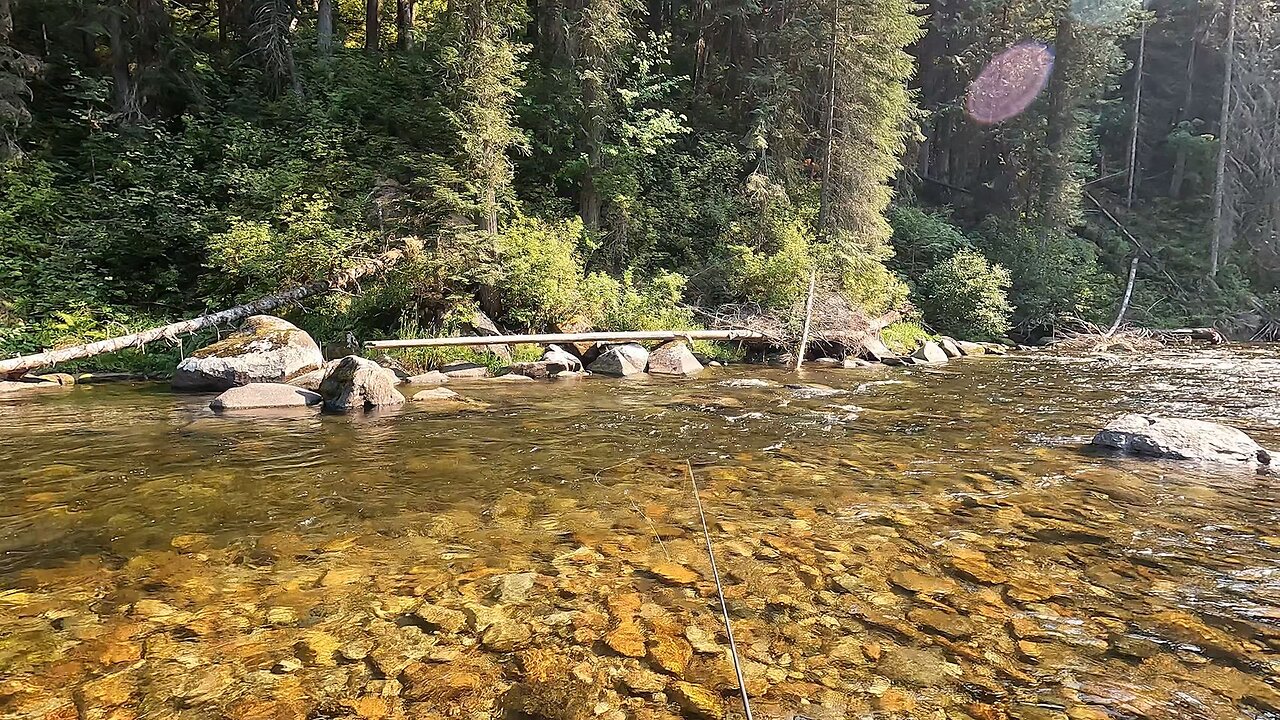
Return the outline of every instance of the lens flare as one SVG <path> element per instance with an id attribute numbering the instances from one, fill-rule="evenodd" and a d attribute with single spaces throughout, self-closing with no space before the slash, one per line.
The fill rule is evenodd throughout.
<path id="1" fill-rule="evenodd" d="M 996 124 L 1018 115 L 1032 103 L 1043 89 L 1053 69 L 1054 51 L 1046 45 L 1028 42 L 1015 45 L 995 56 L 970 84 L 966 101 L 966 113 L 981 124 Z"/>

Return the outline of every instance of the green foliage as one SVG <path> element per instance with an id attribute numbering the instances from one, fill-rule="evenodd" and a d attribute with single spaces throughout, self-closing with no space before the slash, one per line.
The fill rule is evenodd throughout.
<path id="1" fill-rule="evenodd" d="M 970 340 L 987 340 L 1002 336 L 1009 330 L 1013 308 L 1008 299 L 1007 293 L 1012 284 L 1010 273 L 999 265 L 991 265 L 982 254 L 975 250 L 965 249 L 934 266 L 921 277 L 917 295 L 917 303 L 930 325 L 941 332 Z"/>
<path id="2" fill-rule="evenodd" d="M 127 42 L 113 48 L 100 6 L 53 0 L 18 4 L 0 53 L 0 351 L 15 352 L 188 316 L 326 276 L 393 243 L 412 246 L 407 261 L 352 293 L 306 300 L 294 319 L 324 342 L 448 332 L 482 300 L 506 329 L 544 329 L 578 319 L 604 329 L 693 327 L 692 304 L 756 303 L 769 310 L 791 310 L 802 298 L 812 271 L 872 316 L 907 307 L 910 282 L 929 323 L 993 335 L 1004 321 L 998 292 L 1007 285 L 1017 328 L 1038 331 L 1064 318 L 1103 319 L 1113 308 L 1129 247 L 1114 232 L 1081 222 L 1080 191 L 1095 167 L 1113 168 L 1127 146 L 1127 79 L 1120 38 L 1138 25 L 1123 17 L 1087 31 L 1057 3 L 996 7 L 981 3 L 930 15 L 908 0 L 797 0 L 783 22 L 765 5 L 711 4 L 695 12 L 655 13 L 634 0 L 597 0 L 532 7 L 512 0 L 419 5 L 411 48 L 390 50 L 397 29 L 386 21 L 378 52 L 363 52 L 362 2 L 336 2 L 335 48 L 320 51 L 312 7 L 274 0 L 251 3 L 218 27 L 211 7 L 150 3 L 115 7 Z M 1214 117 L 1217 100 L 1200 91 L 1181 109 L 1184 86 L 1204 87 L 1217 64 L 1203 61 L 1174 91 L 1148 87 L 1140 148 L 1140 201 L 1123 220 L 1156 249 L 1138 284 L 1133 317 L 1163 323 L 1223 314 L 1280 281 L 1244 242 L 1225 253 L 1228 266 L 1213 283 L 1203 279 L 1206 210 L 1215 140 L 1195 133 L 1199 117 Z M 1016 37 L 1046 42 L 1058 53 L 1050 87 L 1020 115 L 987 127 L 961 120 L 959 102 L 978 68 Z M 1153 62 L 1180 68 L 1188 45 L 1212 53 L 1213 42 L 1168 42 L 1205 35 L 1198 14 L 1177 5 L 1149 25 Z M 911 184 L 911 167 L 942 182 L 914 189 L 923 202 L 954 203 L 937 212 L 902 206 L 885 211 L 896 187 Z M 1180 161 L 1186 181 L 1168 202 L 1150 197 Z M 908 87 L 918 69 L 922 111 L 917 113 Z"/>
<path id="3" fill-rule="evenodd" d="M 1119 282 L 1100 265 L 1096 246 L 1076 235 L 1057 231 L 1048 231 L 992 220 L 979 228 L 981 250 L 990 260 L 1007 269 L 1012 279 L 1009 297 L 1015 307 L 1014 324 L 1025 329 L 1048 329 L 1065 320 L 1082 320 L 1098 323 L 1104 322 L 1115 304 Z"/>
<path id="4" fill-rule="evenodd" d="M 583 241 L 583 226 L 579 219 L 552 222 L 519 215 L 497 238 L 497 286 L 501 292 L 506 320 L 518 327 L 539 329 L 555 325 L 579 315 L 587 316 L 593 311 L 583 293 L 596 294 L 596 290 L 584 287 L 584 267 L 578 249 Z"/>
<path id="5" fill-rule="evenodd" d="M 906 278 L 918 278 L 930 269 L 961 251 L 975 247 L 972 240 L 940 213 L 909 206 L 896 206 L 887 214 L 893 231 L 892 240 L 894 256 L 889 263 L 890 268 Z"/>
<path id="6" fill-rule="evenodd" d="M 723 292 L 726 299 L 759 303 L 762 307 L 770 309 L 787 309 L 804 296 L 807 288 L 809 275 L 814 263 L 811 246 L 813 240 L 810 226 L 798 218 L 775 220 L 764 228 L 763 246 L 773 251 L 752 248 L 748 227 L 741 223 L 731 224 L 726 240 L 725 251 L 727 255 L 717 272 L 723 278 L 725 285 Z"/>
<path id="7" fill-rule="evenodd" d="M 592 307 L 591 318 L 598 329 L 609 331 L 636 330 L 693 329 L 698 328 L 690 310 L 682 304 L 683 292 L 688 278 L 677 273 L 663 270 L 648 278 L 638 279 L 632 271 L 625 271 L 620 282 L 597 273 L 588 277 L 584 293 Z"/>
<path id="8" fill-rule="evenodd" d="M 890 350 L 901 355 L 910 354 L 925 341 L 935 339 L 917 322 L 908 320 L 896 322 L 884 328 L 881 332 L 881 339 Z"/>
<path id="9" fill-rule="evenodd" d="M 215 273 L 209 278 L 214 292 L 226 296 L 258 297 L 282 286 L 302 284 L 324 278 L 343 266 L 354 252 L 372 242 L 373 233 L 340 226 L 329 202 L 318 197 L 296 197 L 283 201 L 274 223 L 264 220 L 248 221 L 238 217 L 229 218 L 230 228 L 209 238 L 207 248 L 207 263 Z"/>

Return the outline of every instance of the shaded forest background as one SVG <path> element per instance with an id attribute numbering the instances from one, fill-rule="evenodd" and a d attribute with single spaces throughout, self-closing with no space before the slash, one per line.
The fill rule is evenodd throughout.
<path id="1" fill-rule="evenodd" d="M 1107 322 L 1116 310 L 1131 257 L 1140 257 L 1131 321 L 1156 327 L 1221 323 L 1248 329 L 1280 305 L 1280 126 L 1280 16 L 1270 0 L 1156 0 L 1147 7 L 1093 0 L 702 0 L 315 0 L 0 0 L 0 351 L 7 354 L 99 338 L 216 309 L 326 274 L 393 245 L 408 244 L 411 260 L 354 292 L 309 301 L 290 315 L 325 343 L 452 332 L 482 308 L 507 330 L 646 329 L 709 324 L 716 313 L 793 312 L 816 270 L 826 292 L 840 294 L 869 317 L 900 309 L 929 328 L 977 339 L 1008 334 L 1033 339 L 1078 321 Z M 1045 86 L 1029 108 L 1002 123 L 981 124 L 964 112 L 968 86 L 992 58 L 1019 43 L 1040 43 L 1056 59 Z"/>

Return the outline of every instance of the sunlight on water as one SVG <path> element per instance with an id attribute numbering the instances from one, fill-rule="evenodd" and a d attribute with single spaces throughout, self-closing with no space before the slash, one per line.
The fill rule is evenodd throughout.
<path id="1" fill-rule="evenodd" d="M 489 410 L 440 415 L 414 404 L 379 416 L 213 416 L 206 396 L 176 395 L 157 385 L 82 387 L 0 406 L 0 717 L 263 718 L 603 718 L 739 717 L 702 538 L 684 467 L 688 458 L 698 474 L 757 717 L 1081 720 L 1114 718 L 1271 720 L 1279 714 L 1280 504 L 1273 477 L 1242 469 L 1100 457 L 1080 452 L 1080 444 L 1112 416 L 1129 411 L 1168 412 L 1236 424 L 1269 448 L 1280 446 L 1280 369 L 1270 349 L 1241 347 L 1127 357 L 1024 356 L 962 359 L 939 369 L 806 370 L 802 376 L 760 367 L 711 368 L 695 379 L 451 384 L 460 393 L 489 403 Z"/>
<path id="2" fill-rule="evenodd" d="M 994 124 L 1003 122 L 1023 112 L 1036 98 L 1044 88 L 1052 72 L 1054 61 L 1053 49 L 1038 43 L 1021 43 L 996 55 L 970 84 L 966 101 L 966 111 L 971 118 L 982 124 Z"/>

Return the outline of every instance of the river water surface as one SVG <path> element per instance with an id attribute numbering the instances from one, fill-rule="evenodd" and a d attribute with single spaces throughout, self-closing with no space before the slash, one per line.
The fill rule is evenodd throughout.
<path id="1" fill-rule="evenodd" d="M 750 366 L 710 369 L 692 380 L 479 381 L 450 387 L 485 404 L 460 412 L 411 403 L 396 411 L 352 417 L 299 413 L 215 417 L 205 395 L 177 395 L 158 385 L 100 385 L 0 402 L 0 718 L 693 718 L 743 715 L 685 463 L 699 480 L 756 717 L 1100 720 L 1104 718 L 1280 718 L 1280 495 L 1275 477 L 1250 470 L 1093 456 L 1079 449 L 1097 428 L 1122 411 L 1155 412 L 1231 423 L 1269 447 L 1280 447 L 1280 361 L 1273 348 L 1233 348 L 1109 358 L 1034 355 L 964 359 L 939 368 L 806 370 L 801 381 L 835 388 L 787 389 L 796 376 Z"/>

